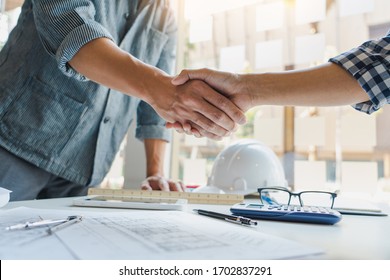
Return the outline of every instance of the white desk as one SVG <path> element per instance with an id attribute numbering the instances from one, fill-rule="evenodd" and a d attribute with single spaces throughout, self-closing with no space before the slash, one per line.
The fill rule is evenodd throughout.
<path id="1" fill-rule="evenodd" d="M 390 260 L 390 217 L 358 216 L 344 215 L 342 221 L 335 225 L 320 225 L 297 223 L 270 221 L 259 221 L 259 225 L 256 229 L 261 232 L 285 238 L 316 247 L 321 248 L 326 252 L 325 259 L 343 259 L 356 260 L 360 259 L 383 260 Z M 72 198 L 12 202 L 1 209 L 11 209 L 16 207 L 23 206 L 34 208 L 55 209 L 63 210 L 72 207 Z M 229 206 L 225 205 L 189 205 L 188 211 L 197 208 L 207 209 L 227 213 L 229 213 Z M 102 211 L 102 208 L 96 208 L 82 207 L 83 211 Z M 121 209 L 105 209 L 108 211 L 132 211 Z"/>

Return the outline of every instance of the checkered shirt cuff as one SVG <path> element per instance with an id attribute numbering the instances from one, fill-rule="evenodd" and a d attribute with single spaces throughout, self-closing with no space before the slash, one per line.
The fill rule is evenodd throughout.
<path id="1" fill-rule="evenodd" d="M 358 81 L 360 85 L 367 93 L 369 97 L 369 101 L 352 105 L 356 109 L 370 114 L 376 111 L 386 104 L 390 104 L 390 33 L 382 39 L 369 41 L 356 48 L 330 59 L 329 61 L 338 64 L 350 73 Z"/>

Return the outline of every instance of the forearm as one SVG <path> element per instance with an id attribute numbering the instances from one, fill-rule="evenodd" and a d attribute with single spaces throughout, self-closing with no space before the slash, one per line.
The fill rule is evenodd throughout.
<path id="1" fill-rule="evenodd" d="M 154 190 L 167 191 L 178 191 L 182 192 L 186 190 L 182 183 L 173 181 L 168 179 L 168 180 L 164 178 L 164 158 L 166 146 L 166 141 L 159 139 L 145 139 L 144 142 L 146 154 L 147 168 L 147 178 L 142 184 L 142 189 L 150 191 Z"/>
<path id="2" fill-rule="evenodd" d="M 69 63 L 76 71 L 96 82 L 129 95 L 137 97 L 150 103 L 153 103 L 151 95 L 153 85 L 156 89 L 155 82 L 163 82 L 170 83 L 169 77 L 163 72 L 157 68 L 147 65 L 115 45 L 111 40 L 104 38 L 100 38 L 90 42 L 82 47 Z"/>
<path id="3" fill-rule="evenodd" d="M 323 65 L 303 70 L 289 71 L 278 73 L 271 73 L 244 75 L 243 79 L 247 85 L 248 92 L 251 94 L 254 105 L 268 105 L 311 106 L 326 106 L 349 105 L 367 101 L 368 97 L 356 80 L 350 74 L 340 67 L 332 63 L 325 63 Z"/>
<path id="4" fill-rule="evenodd" d="M 146 156 L 147 172 L 146 172 L 148 177 L 151 176 L 158 175 L 163 176 L 164 174 L 164 159 L 165 155 L 166 143 L 164 140 L 158 139 L 144 139 L 145 152 Z"/>
<path id="5" fill-rule="evenodd" d="M 69 63 L 74 69 L 91 80 L 126 94 L 137 97 L 149 104 L 167 122 L 193 122 L 204 129 L 213 133 L 216 138 L 224 136 L 235 128 L 235 122 L 241 124 L 245 122 L 245 115 L 234 103 L 211 88 L 204 83 L 194 82 L 178 87 L 171 83 L 172 77 L 155 67 L 146 64 L 117 47 L 111 40 L 102 38 L 91 41 L 82 47 Z"/>

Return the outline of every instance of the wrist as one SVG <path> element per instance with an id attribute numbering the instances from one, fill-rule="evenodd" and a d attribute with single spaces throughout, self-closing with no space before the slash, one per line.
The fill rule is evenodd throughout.
<path id="1" fill-rule="evenodd" d="M 240 88 L 240 93 L 245 96 L 246 96 L 249 104 L 248 108 L 252 108 L 255 106 L 264 105 L 263 87 L 262 83 L 263 83 L 260 79 L 262 75 L 263 74 L 241 74 L 243 75 L 239 75 L 239 82 L 242 86 L 241 90 Z"/>
<path id="2" fill-rule="evenodd" d="M 144 141 L 146 156 L 146 173 L 147 177 L 154 176 L 159 176 L 163 177 L 164 175 L 164 160 L 165 156 L 166 142 L 162 140 L 158 139 L 145 139 Z"/>
<path id="3" fill-rule="evenodd" d="M 155 169 L 150 169 L 150 171 L 148 167 L 146 173 L 146 177 L 156 176 L 161 177 L 165 176 L 164 175 L 164 172 L 162 170 L 158 169 L 157 170 Z"/>
<path id="4" fill-rule="evenodd" d="M 159 104 L 159 98 L 162 97 L 160 93 L 169 91 L 163 89 L 167 87 L 171 87 L 171 77 L 159 69 L 148 65 L 146 67 L 139 78 L 139 87 L 138 91 L 140 95 L 140 98 L 155 108 L 156 105 Z"/>
<path id="5" fill-rule="evenodd" d="M 249 75 L 247 83 L 248 87 L 249 94 L 251 97 L 253 107 L 254 106 L 266 105 L 270 105 L 273 104 L 272 100 L 271 100 L 273 96 L 272 93 L 272 77 L 273 76 L 268 73 L 262 73 L 258 74 L 253 74 Z"/>
<path id="6" fill-rule="evenodd" d="M 127 59 L 123 60 L 126 66 L 122 68 L 123 70 L 119 75 L 122 80 L 126 81 L 126 90 L 124 91 L 127 95 L 134 96 L 150 104 L 154 102 L 154 98 L 156 90 L 161 86 L 161 82 L 165 79 L 169 78 L 164 72 L 157 68 L 150 65 L 146 64 L 134 57 L 127 53 Z"/>

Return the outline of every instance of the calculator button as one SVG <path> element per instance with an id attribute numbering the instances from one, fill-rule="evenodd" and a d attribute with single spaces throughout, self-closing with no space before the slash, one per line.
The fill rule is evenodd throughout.
<path id="1" fill-rule="evenodd" d="M 328 213 L 329 211 L 325 208 L 321 207 L 320 210 L 321 213 Z"/>

